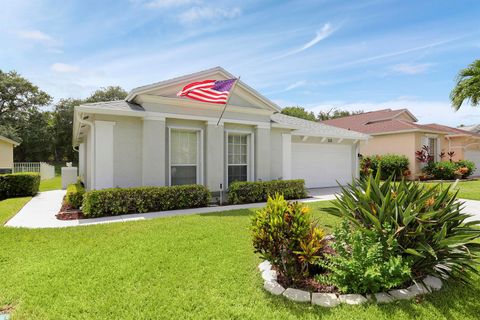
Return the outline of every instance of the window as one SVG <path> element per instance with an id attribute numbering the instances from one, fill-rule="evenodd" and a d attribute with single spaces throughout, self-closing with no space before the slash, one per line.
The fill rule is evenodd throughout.
<path id="1" fill-rule="evenodd" d="M 428 138 L 428 142 L 429 152 L 432 157 L 433 155 L 433 158 L 436 162 L 437 158 L 437 147 L 436 142 L 437 144 L 437 139 L 435 138 Z"/>
<path id="2" fill-rule="evenodd" d="M 170 129 L 170 185 L 176 185 L 195 184 L 199 183 L 200 169 L 200 144 L 199 131 L 184 130 L 178 129 Z"/>
<path id="3" fill-rule="evenodd" d="M 248 166 L 249 160 L 249 134 L 228 134 L 228 185 L 235 181 L 248 181 L 249 170 Z"/>

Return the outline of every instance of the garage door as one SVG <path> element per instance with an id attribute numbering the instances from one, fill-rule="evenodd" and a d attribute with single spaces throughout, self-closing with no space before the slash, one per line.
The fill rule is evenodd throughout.
<path id="1" fill-rule="evenodd" d="M 467 150 L 464 154 L 465 159 L 468 160 L 473 161 L 475 164 L 477 169 L 476 170 L 473 174 L 475 176 L 479 176 L 480 174 L 480 151 Z"/>
<path id="2" fill-rule="evenodd" d="M 337 186 L 337 180 L 341 185 L 351 182 L 352 178 L 352 168 L 353 162 L 351 149 L 351 145 L 329 144 L 297 143 L 292 143 L 292 179 L 304 179 L 307 188 L 326 187 Z"/>

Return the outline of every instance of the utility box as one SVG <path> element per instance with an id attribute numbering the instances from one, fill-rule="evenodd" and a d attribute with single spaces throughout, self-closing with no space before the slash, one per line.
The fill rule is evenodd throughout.
<path id="1" fill-rule="evenodd" d="M 77 167 L 73 167 L 67 166 L 69 167 L 62 167 L 61 170 L 61 177 L 62 189 L 67 189 L 68 185 L 73 184 L 77 182 L 78 173 L 77 171 Z"/>

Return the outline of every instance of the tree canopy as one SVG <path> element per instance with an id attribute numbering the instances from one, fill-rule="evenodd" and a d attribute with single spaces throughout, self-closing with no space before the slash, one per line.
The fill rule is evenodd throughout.
<path id="1" fill-rule="evenodd" d="M 321 121 L 343 117 L 362 113 L 365 111 L 360 110 L 354 111 L 342 110 L 335 107 L 330 108 L 328 111 L 320 111 L 317 116 L 311 111 L 309 111 L 302 107 L 296 106 L 288 107 L 283 108 L 281 113 L 287 115 L 312 121 Z"/>
<path id="2" fill-rule="evenodd" d="M 27 112 L 46 106 L 53 100 L 47 93 L 43 91 L 26 79 L 21 76 L 15 71 L 11 71 L 6 73 L 0 70 L 0 123 L 4 124 L 8 122 L 16 120 Z"/>
<path id="3" fill-rule="evenodd" d="M 282 109 L 281 113 L 287 115 L 307 120 L 316 121 L 316 118 L 314 113 L 310 111 L 308 111 L 304 108 L 299 106 L 292 106 L 290 107 L 286 107 Z"/>
<path id="4" fill-rule="evenodd" d="M 83 103 L 89 103 L 124 99 L 128 93 L 120 86 L 112 86 L 98 89 L 85 99 L 76 99 L 72 98 L 62 99 L 52 105 L 52 97 L 13 70 L 6 73 L 0 70 L 0 135 L 4 136 L 21 143 L 15 150 L 14 155 L 15 161 L 50 161 L 54 162 L 77 161 L 78 155 L 72 148 L 72 135 L 74 107 Z M 42 109 L 50 105 L 49 110 Z"/>
<path id="5" fill-rule="evenodd" d="M 84 100 L 84 103 L 90 103 L 107 101 L 124 100 L 128 93 L 122 88 L 119 86 L 107 86 L 109 87 L 99 89 L 92 93 L 91 96 Z"/>
<path id="6" fill-rule="evenodd" d="M 459 73 L 457 77 L 457 81 L 455 86 L 451 92 L 450 97 L 452 105 L 455 110 L 459 109 L 465 101 L 469 102 L 474 107 L 480 105 L 480 60 L 476 60 L 466 68 L 462 69 Z"/>

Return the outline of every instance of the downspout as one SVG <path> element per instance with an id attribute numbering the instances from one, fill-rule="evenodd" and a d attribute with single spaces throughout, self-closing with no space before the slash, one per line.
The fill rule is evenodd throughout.
<path id="1" fill-rule="evenodd" d="M 91 129 L 91 136 L 92 140 L 91 141 L 93 145 L 91 159 L 91 183 L 92 181 L 90 188 L 93 189 L 92 186 L 95 186 L 95 164 L 94 166 L 95 158 L 95 128 L 93 122 L 88 121 L 84 119 L 83 118 L 83 112 L 82 114 L 76 113 L 77 119 L 77 120 L 80 124 L 84 124 L 90 127 Z M 77 134 L 77 138 L 78 140 L 78 136 Z"/>

